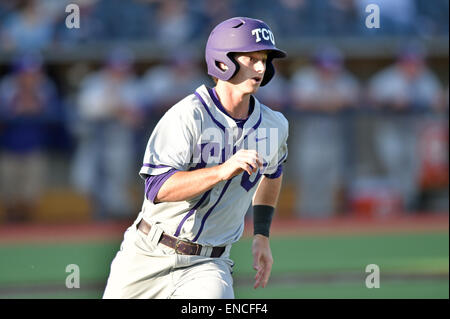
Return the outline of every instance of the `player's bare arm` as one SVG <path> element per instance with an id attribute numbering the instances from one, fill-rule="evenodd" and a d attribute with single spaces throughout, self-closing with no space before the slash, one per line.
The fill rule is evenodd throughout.
<path id="1" fill-rule="evenodd" d="M 278 178 L 272 179 L 262 176 L 261 180 L 254 195 L 253 200 L 253 205 L 266 205 L 276 207 L 276 206 L 281 188 L 282 180 L 282 174 Z"/>
<path id="2" fill-rule="evenodd" d="M 166 202 L 181 201 L 193 198 L 207 191 L 212 188 L 218 183 L 222 181 L 228 180 L 245 171 L 250 175 L 255 172 L 262 166 L 262 162 L 258 154 L 255 150 L 246 150 L 242 149 L 237 152 L 224 163 L 216 166 L 189 171 L 180 171 L 171 176 L 163 185 L 160 189 L 156 197 L 156 202 Z"/>
<path id="3" fill-rule="evenodd" d="M 273 260 L 268 237 L 261 234 L 256 234 L 254 237 L 252 246 L 253 262 L 253 267 L 256 271 L 254 288 L 263 287 L 263 288 L 267 285 L 271 272 Z M 275 179 L 271 179 L 264 176 L 259 184 L 253 199 L 253 205 L 265 205 L 273 207 L 277 204 L 282 182 L 282 175 Z"/>

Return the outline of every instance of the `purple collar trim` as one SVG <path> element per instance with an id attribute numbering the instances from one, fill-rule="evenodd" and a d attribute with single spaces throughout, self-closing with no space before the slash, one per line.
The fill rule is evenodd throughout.
<path id="1" fill-rule="evenodd" d="M 198 92 L 194 92 L 195 95 L 200 101 L 209 115 L 216 125 L 220 128 L 225 132 L 225 126 L 223 125 L 217 120 L 214 117 L 211 113 L 208 106 L 201 96 Z"/>
<path id="2" fill-rule="evenodd" d="M 252 96 L 250 99 L 249 114 L 247 118 L 245 119 L 237 119 L 230 116 L 221 103 L 214 88 L 207 88 L 209 94 L 211 98 L 219 110 L 226 115 L 235 121 L 238 127 L 243 128 L 244 125 L 247 120 L 250 116 L 254 109 L 254 103 L 255 105 L 254 99 Z"/>

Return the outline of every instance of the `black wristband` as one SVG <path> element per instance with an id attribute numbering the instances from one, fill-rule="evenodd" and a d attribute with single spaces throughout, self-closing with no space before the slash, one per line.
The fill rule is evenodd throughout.
<path id="1" fill-rule="evenodd" d="M 269 232 L 271 224 L 275 209 L 274 207 L 266 205 L 256 205 L 252 207 L 254 208 L 253 209 L 254 234 L 254 235 L 259 234 L 261 234 L 267 237 L 269 237 Z"/>

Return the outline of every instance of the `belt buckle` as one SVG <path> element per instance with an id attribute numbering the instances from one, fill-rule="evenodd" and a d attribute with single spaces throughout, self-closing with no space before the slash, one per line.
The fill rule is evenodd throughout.
<path id="1" fill-rule="evenodd" d="M 184 242 L 183 240 L 179 239 L 176 240 L 174 251 L 175 249 L 175 253 L 183 255 L 185 254 L 183 252 L 178 250 L 179 249 L 179 245 L 183 242 Z"/>
<path id="2" fill-rule="evenodd" d="M 195 252 L 193 252 L 192 255 L 198 255 L 198 249 L 202 247 L 199 246 L 194 243 L 189 242 L 185 240 L 177 239 L 176 241 L 174 251 L 175 249 L 175 253 L 183 255 L 191 255 L 191 253 L 187 252 L 184 252 L 179 250 L 179 246 L 181 243 L 185 243 L 186 245 L 190 245 L 190 247 L 194 246 L 195 248 Z"/>

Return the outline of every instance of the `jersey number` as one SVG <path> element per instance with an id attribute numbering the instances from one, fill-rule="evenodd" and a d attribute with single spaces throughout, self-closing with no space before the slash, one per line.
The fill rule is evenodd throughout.
<path id="1" fill-rule="evenodd" d="M 244 173 L 241 180 L 241 186 L 248 192 L 259 180 L 261 176 L 262 175 L 258 172 L 256 175 L 256 176 L 252 182 L 250 179 L 249 173 L 245 172 Z"/>

